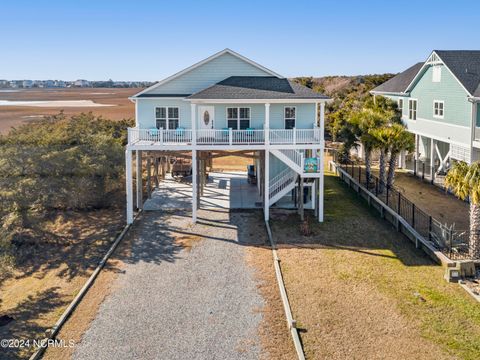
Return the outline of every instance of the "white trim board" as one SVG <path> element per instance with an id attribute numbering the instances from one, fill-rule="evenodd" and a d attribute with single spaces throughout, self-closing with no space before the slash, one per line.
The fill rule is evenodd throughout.
<path id="1" fill-rule="evenodd" d="M 428 122 L 430 122 L 436 125 L 439 125 L 448 126 L 466 129 L 470 129 L 471 128 L 470 126 L 466 126 L 454 124 L 452 124 L 436 120 L 432 120 L 423 118 L 416 117 L 418 118 L 415 120 L 408 119 L 408 117 L 409 116 L 406 115 L 402 116 L 402 120 L 412 121 L 413 122 L 417 122 L 418 120 Z"/>
<path id="2" fill-rule="evenodd" d="M 227 53 L 244 61 L 273 76 L 280 78 L 284 78 L 284 77 L 265 67 L 239 54 L 228 48 L 214 54 L 199 62 L 164 79 L 149 87 L 134 95 L 133 97 L 137 97 L 142 94 L 146 92 L 150 91 L 164 84 L 201 66 Z"/>
<path id="3" fill-rule="evenodd" d="M 422 132 L 416 131 L 414 131 L 410 129 L 407 130 L 411 133 L 425 137 L 429 139 L 433 139 L 436 140 L 450 144 L 454 144 L 460 146 L 471 148 L 471 145 L 469 144 L 463 143 L 456 141 L 450 140 L 452 139 L 447 139 L 430 135 Z"/>

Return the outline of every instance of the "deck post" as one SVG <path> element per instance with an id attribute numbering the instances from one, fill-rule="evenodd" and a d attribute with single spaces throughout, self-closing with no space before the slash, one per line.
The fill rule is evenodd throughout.
<path id="1" fill-rule="evenodd" d="M 197 190 L 198 192 L 197 183 L 197 152 L 196 150 L 192 150 L 192 162 L 191 160 L 192 168 L 192 222 L 196 224 L 197 218 Z M 195 104 L 192 104 L 192 109 L 194 105 Z"/>
<path id="2" fill-rule="evenodd" d="M 269 206 L 270 208 L 269 199 L 269 156 L 270 154 L 268 149 L 266 149 L 265 152 L 264 173 L 264 217 L 265 221 L 269 221 Z"/>
<path id="3" fill-rule="evenodd" d="M 269 131 L 270 125 L 269 127 L 270 121 L 270 103 L 265 103 L 265 114 L 264 133 L 264 137 L 265 145 L 268 145 L 270 142 L 269 135 Z"/>
<path id="4" fill-rule="evenodd" d="M 299 179 L 299 208 L 300 220 L 303 221 L 304 221 L 304 178 L 300 176 Z"/>
<path id="5" fill-rule="evenodd" d="M 314 216 L 317 217 L 319 212 L 318 205 L 318 200 L 319 198 L 318 193 L 319 183 L 319 179 L 317 178 L 318 179 L 314 179 L 314 181 L 312 189 L 312 200 L 314 208 Z"/>
<path id="6" fill-rule="evenodd" d="M 151 157 L 149 156 L 147 156 L 147 185 L 146 183 L 147 189 L 147 198 L 151 198 Z"/>
<path id="7" fill-rule="evenodd" d="M 158 156 L 155 156 L 154 165 L 154 174 L 155 188 L 158 189 L 159 187 L 159 160 Z"/>
<path id="8" fill-rule="evenodd" d="M 125 152 L 126 166 L 126 218 L 127 224 L 133 224 L 133 185 L 132 152 L 128 147 Z"/>
<path id="9" fill-rule="evenodd" d="M 137 149 L 136 154 L 136 195 L 137 209 L 142 209 L 143 207 L 143 191 L 142 178 L 143 174 L 142 173 L 142 151 Z M 127 175 L 128 177 L 128 173 L 126 173 Z"/>
<path id="10" fill-rule="evenodd" d="M 434 150 L 435 144 L 435 142 L 432 136 L 430 143 L 430 170 L 431 180 L 433 184 L 434 173 L 435 153 L 435 148 Z"/>
<path id="11" fill-rule="evenodd" d="M 319 209 L 318 218 L 319 222 L 324 222 L 324 154 L 325 148 L 324 135 L 324 131 L 325 115 L 324 117 L 325 109 L 325 103 L 321 101 L 320 106 L 320 149 L 319 153 L 320 159 L 320 167 L 319 190 Z"/>
<path id="12" fill-rule="evenodd" d="M 197 141 L 196 124 L 196 104 L 192 103 L 191 106 L 191 122 L 192 140 L 192 145 L 196 145 Z"/>

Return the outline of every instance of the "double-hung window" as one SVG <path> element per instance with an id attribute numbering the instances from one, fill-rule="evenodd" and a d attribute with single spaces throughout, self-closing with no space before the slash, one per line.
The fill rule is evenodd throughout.
<path id="1" fill-rule="evenodd" d="M 179 125 L 179 107 L 156 107 L 155 111 L 156 121 L 156 126 L 159 130 L 160 128 L 167 129 L 177 129 Z"/>
<path id="2" fill-rule="evenodd" d="M 403 113 L 403 99 L 399 98 L 401 99 L 398 99 L 398 109 L 401 114 Z"/>
<path id="3" fill-rule="evenodd" d="M 246 107 L 227 107 L 227 124 L 228 128 L 231 128 L 235 130 L 241 129 L 242 130 L 246 129 L 250 127 L 250 108 Z"/>
<path id="4" fill-rule="evenodd" d="M 434 100 L 433 107 L 433 115 L 435 118 L 439 118 L 443 119 L 444 115 L 444 101 Z"/>
<path id="5" fill-rule="evenodd" d="M 416 120 L 417 118 L 417 100 L 410 99 L 409 102 L 409 114 L 408 118 L 411 120 Z"/>
<path id="6" fill-rule="evenodd" d="M 292 129 L 295 127 L 296 119 L 296 107 L 285 107 L 284 109 L 284 113 L 285 129 Z"/>

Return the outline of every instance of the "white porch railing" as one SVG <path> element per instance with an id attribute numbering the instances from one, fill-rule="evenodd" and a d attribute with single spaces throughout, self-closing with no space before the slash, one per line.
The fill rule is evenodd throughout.
<path id="1" fill-rule="evenodd" d="M 297 128 L 289 129 L 270 129 L 270 144 L 305 144 L 320 143 L 320 128 L 316 127 L 312 129 L 295 129 Z"/>
<path id="2" fill-rule="evenodd" d="M 199 129 L 194 132 L 192 129 L 185 129 L 181 128 L 174 130 L 128 128 L 128 144 L 156 145 L 173 145 L 177 144 L 186 145 L 191 145 L 195 136 L 197 145 L 254 145 L 265 144 L 265 130 L 261 129 L 231 130 L 233 129 Z M 269 129 L 269 140 L 271 144 L 320 144 L 320 132 L 318 128 L 312 129 Z"/>

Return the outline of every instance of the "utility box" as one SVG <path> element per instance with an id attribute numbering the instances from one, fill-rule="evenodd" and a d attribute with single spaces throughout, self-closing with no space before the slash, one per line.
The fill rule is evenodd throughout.
<path id="1" fill-rule="evenodd" d="M 458 261 L 448 265 L 445 272 L 444 278 L 449 282 L 457 282 L 462 279 L 466 277 L 471 277 L 475 276 L 475 263 L 472 261 Z"/>

